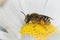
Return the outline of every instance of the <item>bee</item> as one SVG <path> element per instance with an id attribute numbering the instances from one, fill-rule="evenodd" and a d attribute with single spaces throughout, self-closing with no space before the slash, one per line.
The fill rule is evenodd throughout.
<path id="1" fill-rule="evenodd" d="M 32 14 L 30 14 L 25 15 L 24 13 L 25 17 L 25 22 L 27 23 L 31 22 L 35 23 L 39 23 L 41 20 L 45 23 L 43 24 L 50 24 L 51 22 L 51 20 L 52 18 L 48 16 L 36 13 L 30 13 Z"/>
<path id="2" fill-rule="evenodd" d="M 51 35 L 51 34 L 56 32 L 56 28 L 51 24 L 50 23 L 52 22 L 49 20 L 53 19 L 50 17 L 45 15 L 37 14 L 39 13 L 34 13 L 28 14 L 26 15 L 22 12 L 25 16 L 25 20 L 26 24 L 21 28 L 20 33 L 24 36 L 26 34 L 32 35 L 35 39 L 36 40 L 46 40 L 47 36 Z M 40 25 L 39 21 L 42 21 L 40 20 L 44 21 L 45 24 L 47 23 L 48 24 L 49 22 L 50 25 Z M 31 22 L 31 23 L 30 24 L 30 22 Z M 38 23 L 39 23 L 39 24 L 38 25 Z M 52 32 L 52 30 L 53 30 L 53 31 Z M 37 35 L 36 36 L 36 34 L 37 34 Z"/>

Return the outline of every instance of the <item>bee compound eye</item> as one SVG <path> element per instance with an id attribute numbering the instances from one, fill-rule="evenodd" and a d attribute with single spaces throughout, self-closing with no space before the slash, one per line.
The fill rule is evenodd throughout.
<path id="1" fill-rule="evenodd" d="M 27 19 L 23 20 L 26 22 L 27 22 Z"/>

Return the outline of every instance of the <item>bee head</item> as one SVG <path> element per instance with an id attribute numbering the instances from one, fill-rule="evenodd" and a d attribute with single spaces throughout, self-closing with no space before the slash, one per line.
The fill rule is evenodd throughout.
<path id="1" fill-rule="evenodd" d="M 33 13 L 31 14 L 27 14 L 25 18 L 25 22 L 28 23 L 30 21 L 31 21 L 35 22 L 39 20 L 39 15 L 37 13 Z"/>
<path id="2" fill-rule="evenodd" d="M 28 23 L 31 19 L 31 18 L 29 14 L 28 13 L 25 17 L 25 22 Z"/>

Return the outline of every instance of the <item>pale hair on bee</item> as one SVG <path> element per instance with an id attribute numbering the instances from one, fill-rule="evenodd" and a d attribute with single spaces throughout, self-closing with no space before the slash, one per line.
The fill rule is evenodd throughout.
<path id="1" fill-rule="evenodd" d="M 30 13 L 32 14 L 30 14 L 25 15 L 24 13 L 25 17 L 25 22 L 28 23 L 31 21 L 32 22 L 36 22 L 36 23 L 42 20 L 44 21 L 44 23 L 50 24 L 51 22 L 51 20 L 53 20 L 51 17 L 44 15 L 36 13 Z"/>

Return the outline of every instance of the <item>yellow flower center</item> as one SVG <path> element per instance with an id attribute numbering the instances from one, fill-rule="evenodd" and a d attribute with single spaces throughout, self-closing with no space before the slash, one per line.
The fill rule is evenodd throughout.
<path id="1" fill-rule="evenodd" d="M 26 24 L 21 28 L 20 33 L 22 35 L 27 34 L 31 35 L 37 40 L 46 40 L 47 37 L 52 34 L 56 32 L 57 32 L 57 30 L 54 26 L 50 24 L 51 25 L 44 25 L 44 26 L 37 23 L 28 23 Z"/>

